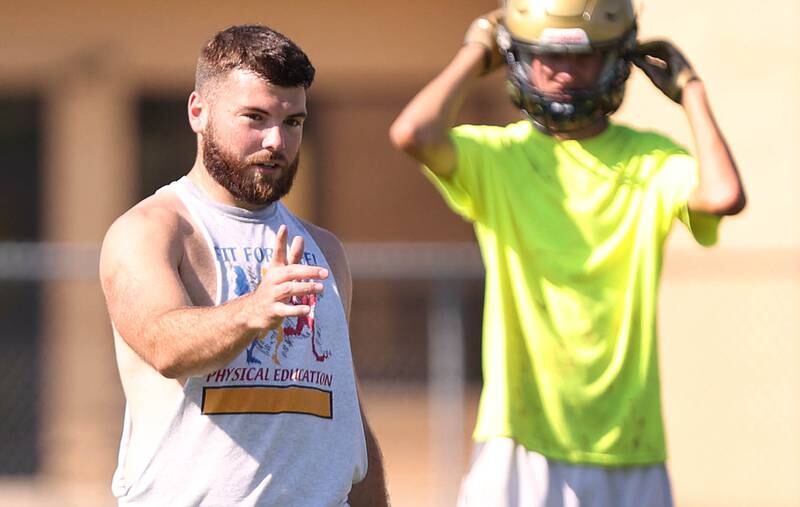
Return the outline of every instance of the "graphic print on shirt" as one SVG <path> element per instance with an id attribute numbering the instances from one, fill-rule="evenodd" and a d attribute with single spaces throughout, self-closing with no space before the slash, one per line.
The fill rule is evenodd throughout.
<path id="1" fill-rule="evenodd" d="M 305 316 L 285 318 L 281 326 L 254 340 L 245 350 L 244 363 L 232 364 L 212 372 L 206 377 L 200 409 L 204 415 L 238 414 L 279 414 L 283 413 L 306 414 L 328 419 L 333 418 L 333 372 L 329 371 L 328 359 L 332 357 L 332 351 L 325 346 L 323 330 L 316 318 L 318 307 L 323 295 L 293 296 L 288 304 L 310 306 L 310 313 Z M 226 278 L 227 293 L 221 301 L 229 301 L 245 295 L 255 290 L 268 271 L 272 250 L 264 248 L 216 247 L 216 252 Z M 315 253 L 304 252 L 302 264 L 318 265 Z M 321 365 L 319 370 L 312 365 Z"/>
<path id="2" fill-rule="evenodd" d="M 265 358 L 269 358 L 274 366 L 281 366 L 281 359 L 287 359 L 299 343 L 307 340 L 310 341 L 312 354 L 316 362 L 325 362 L 331 355 L 331 351 L 322 348 L 321 332 L 315 320 L 315 312 L 317 304 L 321 299 L 322 295 L 312 294 L 292 297 L 290 304 L 295 305 L 308 305 L 311 309 L 307 316 L 287 317 L 279 328 L 269 331 L 266 335 L 255 340 L 246 348 L 246 360 L 248 365 L 262 365 Z M 229 263 L 226 270 L 228 274 L 229 300 L 245 295 L 255 289 L 269 269 L 265 266 L 261 266 L 258 273 L 255 268 Z"/>

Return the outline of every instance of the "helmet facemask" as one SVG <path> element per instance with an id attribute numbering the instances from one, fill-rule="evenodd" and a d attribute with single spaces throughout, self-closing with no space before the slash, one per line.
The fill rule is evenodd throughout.
<path id="1" fill-rule="evenodd" d="M 579 11 L 552 13 L 535 8 L 542 0 L 518 0 L 505 13 L 516 16 L 513 20 L 498 27 L 497 36 L 498 46 L 505 56 L 508 67 L 507 88 L 513 103 L 522 110 L 539 129 L 547 133 L 569 133 L 595 124 L 615 112 L 623 101 L 625 83 L 630 73 L 630 62 L 627 57 L 636 46 L 636 26 L 631 7 L 628 0 L 607 0 L 594 3 L 595 12 L 584 11 L 582 16 L 577 15 Z M 557 95 L 551 95 L 538 88 L 532 81 L 531 72 L 534 58 L 543 55 L 589 54 L 597 51 L 602 55 L 603 63 L 595 83 L 588 87 L 565 90 Z M 559 0 L 551 0 L 549 4 L 554 11 L 558 8 Z"/>

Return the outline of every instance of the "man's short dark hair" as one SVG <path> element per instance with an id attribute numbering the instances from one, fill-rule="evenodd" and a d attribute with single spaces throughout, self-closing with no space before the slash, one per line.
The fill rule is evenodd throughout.
<path id="1" fill-rule="evenodd" d="M 294 87 L 301 86 L 307 89 L 313 82 L 315 71 L 306 54 L 292 41 L 282 34 L 266 26 L 258 25 L 240 25 L 230 27 L 216 34 L 203 48 L 197 63 L 195 89 L 199 90 L 208 83 L 236 69 L 251 71 L 271 84 L 283 87 Z"/>

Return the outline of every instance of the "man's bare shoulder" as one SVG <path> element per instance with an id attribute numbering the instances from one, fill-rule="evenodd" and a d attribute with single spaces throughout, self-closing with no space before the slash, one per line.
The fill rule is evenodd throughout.
<path id="1" fill-rule="evenodd" d="M 186 220 L 186 210 L 177 195 L 172 192 L 159 192 L 148 197 L 131 208 L 118 218 L 112 225 L 109 232 L 117 228 L 128 229 L 128 228 L 149 227 L 163 230 L 168 233 L 179 229 L 182 222 Z"/>
<path id="2" fill-rule="evenodd" d="M 138 203 L 114 221 L 107 231 L 101 248 L 100 269 L 101 279 L 112 271 L 114 265 L 131 257 L 154 256 L 168 255 L 174 264 L 178 262 L 184 237 L 191 233 L 192 229 L 185 209 L 179 198 L 173 192 L 159 192 Z"/>

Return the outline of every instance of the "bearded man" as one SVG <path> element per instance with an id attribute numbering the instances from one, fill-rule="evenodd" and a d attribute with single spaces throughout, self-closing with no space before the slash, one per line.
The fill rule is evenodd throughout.
<path id="1" fill-rule="evenodd" d="M 195 162 L 188 174 L 134 206 L 111 225 L 102 248 L 99 273 L 113 327 L 118 367 L 127 403 L 118 465 L 111 488 L 121 505 L 174 505 L 301 506 L 388 505 L 380 453 L 360 406 L 348 334 L 352 281 L 342 245 L 332 233 L 296 218 L 279 200 L 290 191 L 297 168 L 306 110 L 306 93 L 316 73 L 306 54 L 285 36 L 265 26 L 234 26 L 216 34 L 204 47 L 198 60 L 195 87 L 188 100 L 188 118 L 199 144 Z"/>

